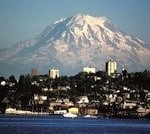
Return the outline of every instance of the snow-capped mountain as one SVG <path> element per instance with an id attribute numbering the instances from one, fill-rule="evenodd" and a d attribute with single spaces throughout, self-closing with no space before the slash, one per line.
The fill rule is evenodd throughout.
<path id="1" fill-rule="evenodd" d="M 84 66 L 91 66 L 97 69 L 105 70 L 105 62 L 111 59 L 117 61 L 119 69 L 125 68 L 130 71 L 142 71 L 146 68 L 150 69 L 150 59 L 149 61 L 150 53 L 149 48 L 146 48 L 144 42 L 137 38 L 129 35 L 122 31 L 113 23 L 109 19 L 105 17 L 93 17 L 88 15 L 78 14 L 72 17 L 68 17 L 55 22 L 47 27 L 43 32 L 34 39 L 20 42 L 9 49 L 0 51 L 0 75 L 11 75 L 9 74 L 19 75 L 23 73 L 30 73 L 31 68 L 38 67 L 41 73 L 47 73 L 49 69 L 53 67 L 59 69 L 61 72 L 61 74 L 72 74 L 80 72 Z"/>

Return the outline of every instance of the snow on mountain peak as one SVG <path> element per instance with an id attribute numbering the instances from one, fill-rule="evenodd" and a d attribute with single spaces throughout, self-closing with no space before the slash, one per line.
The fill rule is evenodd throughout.
<path id="1" fill-rule="evenodd" d="M 9 68 L 11 74 L 12 70 L 13 71 L 11 66 L 17 70 L 16 73 L 21 73 L 31 69 L 31 67 L 38 66 L 41 72 L 44 72 L 52 67 L 57 68 L 61 70 L 62 74 L 75 73 L 81 71 L 83 66 L 91 66 L 95 67 L 99 69 L 104 69 L 105 61 L 112 59 L 116 60 L 118 64 L 118 68 L 126 67 L 129 70 L 137 70 L 145 68 L 149 68 L 150 60 L 146 57 L 150 57 L 150 50 L 144 47 L 144 42 L 138 39 L 123 32 L 112 22 L 108 18 L 104 17 L 93 17 L 89 15 L 81 14 L 76 14 L 75 16 L 64 18 L 54 22 L 50 25 L 40 34 L 35 39 L 27 41 L 21 42 L 9 49 L 0 53 L 0 62 L 2 66 L 4 62 L 4 67 L 0 67 L 0 71 L 3 72 L 8 73 L 8 70 L 4 71 L 3 68 Z"/>
<path id="2" fill-rule="evenodd" d="M 101 23 L 106 21 L 108 21 L 108 18 L 107 17 L 94 17 L 89 15 L 85 15 L 85 14 L 77 14 L 75 16 L 73 16 L 73 20 L 84 20 L 88 22 L 94 22 L 95 23 L 95 22 L 101 22 Z M 96 21 L 94 22 L 94 21 Z"/>
<path id="3" fill-rule="evenodd" d="M 75 14 L 77 15 L 73 16 L 69 22 L 68 24 L 67 22 L 67 26 L 71 25 L 72 23 L 72 25 L 74 24 L 85 25 L 83 24 L 94 25 L 92 24 L 97 25 L 103 25 L 104 22 L 108 21 L 108 18 L 104 17 L 93 17 L 89 15 L 79 14 Z"/>

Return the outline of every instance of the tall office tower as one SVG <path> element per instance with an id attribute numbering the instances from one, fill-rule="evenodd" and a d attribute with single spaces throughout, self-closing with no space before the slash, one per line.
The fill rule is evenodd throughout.
<path id="1" fill-rule="evenodd" d="M 111 60 L 110 59 L 107 63 L 106 61 L 106 71 L 108 75 L 109 76 L 110 76 L 115 73 L 117 72 L 117 63 L 115 61 Z"/>
<path id="2" fill-rule="evenodd" d="M 51 69 L 50 71 L 49 69 L 49 77 L 53 79 L 60 77 L 59 76 L 59 70 L 55 69 Z"/>
<path id="3" fill-rule="evenodd" d="M 37 76 L 38 74 L 38 68 L 36 67 L 37 68 L 32 68 L 31 71 L 31 75 L 33 76 Z"/>

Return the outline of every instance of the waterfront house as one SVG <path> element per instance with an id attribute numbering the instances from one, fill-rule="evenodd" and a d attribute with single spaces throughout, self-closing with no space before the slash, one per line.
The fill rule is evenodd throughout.
<path id="1" fill-rule="evenodd" d="M 85 115 L 97 115 L 98 113 L 98 109 L 90 107 L 86 107 L 88 108 L 85 108 Z"/>
<path id="2" fill-rule="evenodd" d="M 79 112 L 79 108 L 76 107 L 72 107 L 68 109 L 68 112 L 73 114 L 77 114 L 78 116 Z"/>
<path id="3" fill-rule="evenodd" d="M 135 101 L 124 101 L 123 105 L 123 109 L 132 109 L 136 107 L 137 106 L 137 102 Z"/>
<path id="4" fill-rule="evenodd" d="M 140 107 L 137 109 L 138 115 L 140 117 L 145 116 L 145 115 L 150 113 L 150 108 L 146 108 Z"/>

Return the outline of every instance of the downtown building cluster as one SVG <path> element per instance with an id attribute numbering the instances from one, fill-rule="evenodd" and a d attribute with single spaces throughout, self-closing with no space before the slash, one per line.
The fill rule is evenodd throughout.
<path id="1" fill-rule="evenodd" d="M 5 90 L 8 94 L 3 98 L 1 98 L 3 104 L 6 104 L 6 113 L 17 113 L 18 110 L 30 111 L 29 114 L 47 113 L 50 114 L 64 114 L 68 112 L 78 115 L 87 115 L 103 117 L 144 117 L 150 114 L 150 95 L 149 86 L 147 87 L 144 80 L 141 84 L 138 79 L 145 77 L 145 73 L 128 73 L 125 69 L 120 73 L 117 72 L 117 62 L 110 60 L 106 63 L 106 71 L 98 71 L 93 67 L 84 67 L 82 72 L 74 76 L 66 77 L 68 76 L 60 76 L 60 70 L 53 68 L 49 70 L 48 74 L 44 75 L 38 75 L 38 67 L 31 69 L 31 75 L 20 76 L 20 78 L 18 82 L 11 76 L 8 81 L 1 78 L 1 91 Z M 25 111 L 20 113 L 26 113 Z M 148 76 L 148 81 L 150 78 Z M 146 73 L 149 74 L 149 72 Z"/>

